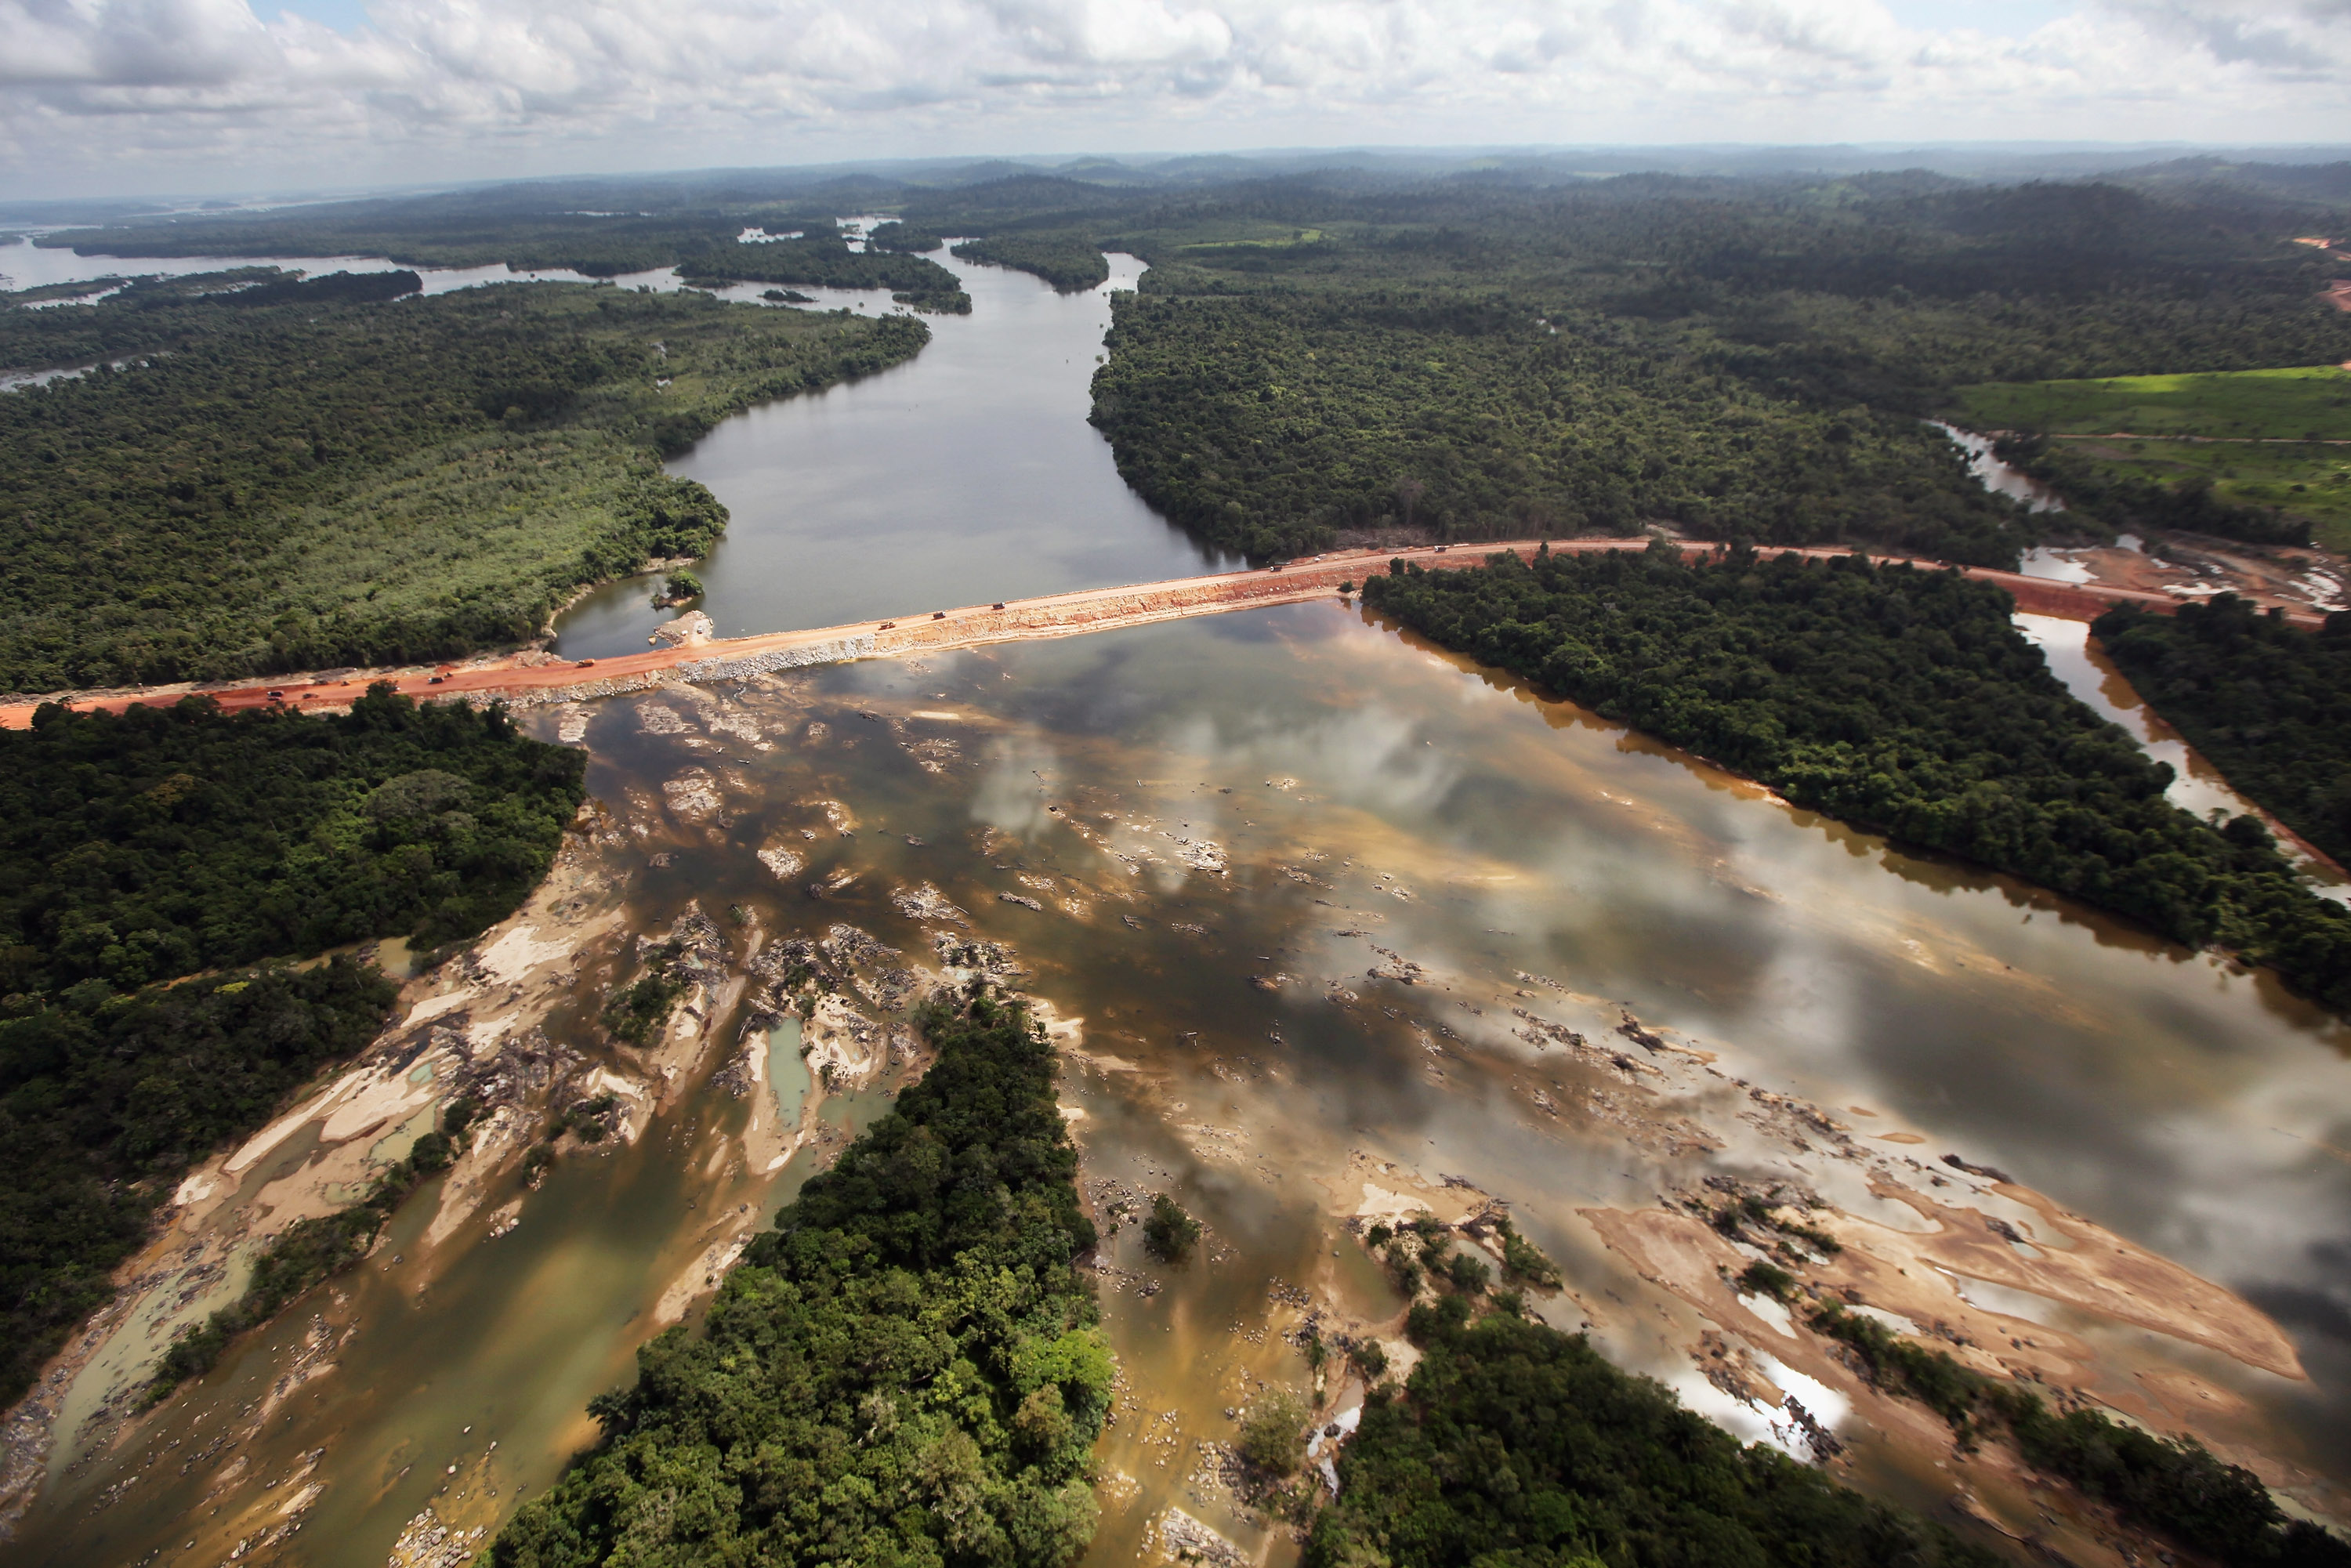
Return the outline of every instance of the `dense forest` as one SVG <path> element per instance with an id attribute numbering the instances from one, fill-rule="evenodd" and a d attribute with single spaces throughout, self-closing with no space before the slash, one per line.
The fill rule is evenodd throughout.
<path id="1" fill-rule="evenodd" d="M 501 709 L 414 702 L 379 685 L 341 716 L 307 717 L 277 708 L 227 715 L 204 697 L 115 715 L 43 706 L 27 730 L 0 730 L 0 993 L 38 995 L 95 987 L 94 996 L 268 956 L 297 956 L 365 938 L 402 935 L 428 946 L 469 937 L 515 910 L 546 872 L 584 794 L 582 754 L 521 736 Z"/>
<path id="2" fill-rule="evenodd" d="M 1062 292 L 1073 292 L 1096 287 L 1110 277 L 1108 262 L 1100 249 L 1078 237 L 1012 235 L 969 240 L 954 246 L 952 254 L 961 258 L 1031 273 Z"/>
<path id="3" fill-rule="evenodd" d="M 510 285 L 386 302 L 349 299 L 387 274 L 300 283 L 253 272 L 225 280 L 139 284 L 92 306 L 0 309 L 0 365 L 99 365 L 90 375 L 0 396 L 0 546 L 13 567 L 0 591 L 0 690 L 37 691 L 444 657 L 532 637 L 573 591 L 659 558 L 700 555 L 724 526 L 725 511 L 703 486 L 664 476 L 659 463 L 742 407 L 886 368 L 920 350 L 928 329 L 903 314 L 876 320 L 590 286 Z"/>
<path id="4" fill-rule="evenodd" d="M 2324 269 L 2261 204 L 2199 205 L 2095 183 L 1970 190 L 1929 176 L 1887 175 L 1816 184 L 1627 176 L 1572 192 L 1447 187 L 1364 194 L 1290 182 L 1117 221 L 1089 214 L 1089 233 L 1151 261 L 1139 298 L 1122 303 L 1094 411 L 1130 482 L 1173 517 L 1262 558 L 1396 529 L 1446 539 L 1625 530 L 1659 521 L 1707 538 L 1881 544 L 1971 563 L 2003 564 L 2043 527 L 1970 484 L 1944 439 L 1917 422 L 1964 385 L 1985 381 L 2335 362 L 2351 355 L 2351 319 L 2316 299 Z"/>
<path id="5" fill-rule="evenodd" d="M 1953 572 L 1875 566 L 1860 556 L 1813 562 L 1740 549 L 1697 563 L 1661 541 L 1642 554 L 1540 555 L 1532 568 L 1507 554 L 1480 569 L 1423 571 L 1409 565 L 1364 584 L 1365 601 L 1439 642 L 1531 678 L 1562 695 L 1771 785 L 1793 801 L 1911 844 L 1963 857 L 2135 919 L 2189 946 L 2218 946 L 2264 966 L 2336 1011 L 2351 1011 L 2351 914 L 2309 891 L 2252 816 L 2216 829 L 2165 800 L 2171 771 L 2074 699 L 2013 624 L 2006 593 Z"/>
<path id="6" fill-rule="evenodd" d="M 1960 1541 L 1945 1528 L 1870 1500 L 1763 1444 L 1746 1446 L 1680 1405 L 1665 1386 L 1615 1369 L 1584 1340 L 1500 1311 L 1469 1323 L 1462 1297 L 1413 1309 L 1409 1330 L 1425 1353 L 1403 1390 L 1377 1388 L 1367 1396 L 1360 1427 L 1339 1457 L 1339 1500 L 1317 1517 L 1303 1559 L 1307 1568 L 1448 1568 L 1476 1563 L 1542 1568 L 1765 1568 L 1801 1563 L 1816 1568 L 1991 1567 L 2002 1559 Z"/>
<path id="7" fill-rule="evenodd" d="M 13 1405 L 75 1325 L 111 1298 L 110 1271 L 146 1240 L 152 1214 L 193 1163 L 262 1125 L 319 1068 L 359 1051 L 377 1033 L 398 989 L 373 968 L 340 958 L 299 972 L 274 967 L 114 997 L 103 987 L 76 988 L 48 1006 L 17 994 L 0 1001 L 0 1406 Z"/>
<path id="8" fill-rule="evenodd" d="M 2220 770 L 2231 784 L 2337 862 L 2351 862 L 2351 615 L 2333 614 L 2319 633 L 2296 628 L 2231 593 L 2166 617 L 2119 607 L 2094 622 L 2093 632 L 2139 695 Z"/>
<path id="9" fill-rule="evenodd" d="M 2112 1417 L 2094 1404 L 2053 1412 L 2037 1389 L 2022 1381 L 1981 1374 L 1917 1337 L 1899 1335 L 1876 1318 L 1845 1311 L 1845 1303 L 1817 1292 L 1806 1302 L 1785 1272 L 1759 1262 L 1743 1281 L 1804 1310 L 1808 1327 L 1838 1342 L 1843 1355 L 1881 1390 L 1920 1401 L 1946 1419 L 1959 1445 L 1971 1447 L 2003 1433 L 2028 1465 L 2066 1482 L 2137 1527 L 2157 1531 L 2231 1568 L 2351 1568 L 2351 1545 L 2318 1524 L 2288 1517 L 2258 1475 L 2211 1453 L 2191 1438 L 2170 1438 Z"/>
<path id="10" fill-rule="evenodd" d="M 1541 321 L 1501 302 L 1392 298 L 1172 298 L 1148 286 L 1141 297 L 1116 296 L 1108 363 L 1096 376 L 1094 421 L 1111 436 L 1123 476 L 1159 509 L 1217 541 L 1263 558 L 1398 530 L 1439 538 L 1634 534 L 1647 521 L 1670 520 L 1693 532 L 1785 543 L 1854 538 L 1973 563 L 2008 562 L 2037 535 L 2024 513 L 1973 481 L 1957 447 L 1913 418 L 1840 402 L 1833 418 L 1693 357 L 1653 325 L 1591 318 Z"/>
<path id="11" fill-rule="evenodd" d="M 888 288 L 896 300 L 923 309 L 955 314 L 969 313 L 970 304 L 955 275 L 937 263 L 906 249 L 884 246 L 853 251 L 835 224 L 828 219 L 802 220 L 798 236 L 739 244 L 732 239 L 705 250 L 682 252 L 676 264 L 685 277 L 843 288 Z"/>
<path id="12" fill-rule="evenodd" d="M 525 1504 L 486 1558 L 499 1568 L 566 1568 L 610 1562 L 984 1563 L 1010 1568 L 1061 1568 L 1083 1552 L 1095 1529 L 1090 1459 L 1110 1403 L 1113 1367 L 1091 1288 L 1071 1263 L 1095 1239 L 1076 1201 L 1074 1155 L 1056 1105 L 1052 1050 L 1021 1009 L 980 997 L 962 1014 L 935 1006 L 921 1018 L 937 1060 L 827 1171 L 813 1176 L 723 1282 L 700 1335 L 673 1328 L 640 1350 L 637 1383 L 591 1403 L 605 1439 L 548 1493 Z"/>
<path id="13" fill-rule="evenodd" d="M 2289 239 L 2332 217 L 2338 176 L 2192 161 L 2098 179 L 1996 184 L 1926 172 L 1571 177 L 1538 159 L 1472 173 L 1402 161 L 1319 169 L 1226 160 L 1152 172 L 1119 165 L 942 170 L 932 183 L 741 171 L 649 182 L 566 183 L 234 217 L 158 220 L 46 239 L 119 254 L 373 251 L 410 262 L 554 261 L 601 272 L 668 263 L 695 277 L 887 287 L 921 309 L 968 308 L 948 274 L 917 253 L 963 235 L 959 253 L 1080 288 L 1101 280 L 1106 246 L 1149 261 L 1139 298 L 1121 303 L 1093 411 L 1128 479 L 1150 503 L 1210 539 L 1267 559 L 1364 538 L 1471 538 L 1673 526 L 1702 538 L 1774 543 L 1851 540 L 1981 564 L 2006 564 L 2049 528 L 2098 528 L 2169 500 L 2170 489 L 2115 491 L 2072 517 L 2031 517 L 1972 483 L 1949 443 L 1919 423 L 1978 383 L 2335 364 L 2351 357 L 2351 318 L 2317 299 L 2330 263 Z M 2190 493 L 2175 519 L 2267 538 L 2222 481 L 2220 501 Z M 849 251 L 828 212 L 895 208 L 868 252 Z M 739 244 L 747 227 L 798 238 Z"/>
<path id="14" fill-rule="evenodd" d="M 399 989 L 376 970 L 339 956 L 320 967 L 228 969 L 373 937 L 405 934 L 428 946 L 467 938 L 517 908 L 544 874 L 583 795 L 581 754 L 520 736 L 501 709 L 413 702 L 379 685 L 339 717 L 261 710 L 229 716 L 204 697 L 115 715 L 42 706 L 28 730 L 0 730 L 0 1319 L 7 1328 L 0 1404 L 13 1402 L 75 1324 L 110 1297 L 110 1272 L 145 1239 L 152 1213 L 190 1166 L 262 1124 L 319 1069 L 351 1055 L 376 1035 Z M 204 1369 L 228 1339 L 359 1255 L 411 1186 L 446 1161 L 448 1139 L 435 1134 L 350 1209 L 298 1226 L 259 1260 L 247 1294 L 172 1348 L 154 1393 Z"/>

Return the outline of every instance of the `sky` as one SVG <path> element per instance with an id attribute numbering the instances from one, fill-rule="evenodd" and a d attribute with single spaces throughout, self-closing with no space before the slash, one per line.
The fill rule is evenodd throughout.
<path id="1" fill-rule="evenodd" d="M 18 197 L 246 193 L 562 173 L 909 157 L 1215 152 L 1266 147 L 1989 141 L 2189 141 L 2233 146 L 2351 141 L 2351 0 L 0 0 L 0 195 Z"/>

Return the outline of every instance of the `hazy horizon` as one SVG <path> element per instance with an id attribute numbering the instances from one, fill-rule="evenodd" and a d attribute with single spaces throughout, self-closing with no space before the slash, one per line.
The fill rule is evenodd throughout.
<path id="1" fill-rule="evenodd" d="M 956 185 L 1015 168 L 1102 177 L 1123 172 L 1143 179 L 1164 179 L 1185 165 L 1256 164 L 1269 173 L 1356 168 L 1405 178 L 1487 167 L 1553 182 L 1630 172 L 1769 176 L 1919 170 L 1992 183 L 2034 178 L 2079 178 L 2190 159 L 2300 165 L 2351 161 L 2351 143 L 1986 141 L 1934 142 L 1714 142 L 1508 146 L 1375 144 L 1234 149 L 1210 153 L 1169 151 L 982 152 L 958 156 L 850 159 L 813 162 L 588 167 L 401 183 L 128 190 L 117 193 L 57 196 L 0 193 L 0 221 L 31 226 L 178 211 L 257 212 L 344 201 L 411 198 L 507 183 L 612 183 L 742 177 L 797 177 L 809 185 L 859 177 L 903 182 L 909 186 Z"/>
<path id="2" fill-rule="evenodd" d="M 1299 147 L 1926 146 L 1988 142 L 2286 146 L 2351 140 L 2351 10 L 2338 0 L 1991 0 L 1959 14 L 1917 0 L 1334 0 L 1309 7 L 1238 0 L 929 0 L 885 13 L 815 0 L 656 5 L 649 0 L 0 0 L 0 194 L 18 200 L 409 185 L 591 172 L 808 165 L 896 158 L 1172 156 Z"/>

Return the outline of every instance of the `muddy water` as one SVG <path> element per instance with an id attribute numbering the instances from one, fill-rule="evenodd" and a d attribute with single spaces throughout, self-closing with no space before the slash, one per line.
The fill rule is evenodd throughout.
<path id="1" fill-rule="evenodd" d="M 1938 1503 L 1952 1482 L 1878 1409 L 1713 1285 L 1635 1259 L 1618 1215 L 1658 1223 L 1711 1176 L 1802 1182 L 1845 1216 L 1844 1235 L 1930 1240 L 1921 1204 L 2003 1218 L 2034 1257 L 2144 1246 L 2238 1293 L 2194 1321 L 2097 1310 L 1996 1267 L 1911 1266 L 1912 1321 L 1986 1312 L 2019 1346 L 2064 1346 L 2072 1386 L 2168 1430 L 2187 1427 L 2325 1509 L 2350 1480 L 2351 1079 L 2343 1030 L 2257 977 L 2157 943 L 2001 879 L 1906 856 L 1375 625 L 1332 602 L 612 702 L 540 722 L 587 730 L 593 789 L 625 824 L 596 852 L 633 936 L 663 933 L 690 900 L 725 924 L 729 950 L 854 925 L 935 973 L 941 940 L 1004 943 L 1069 1048 L 1063 1098 L 1105 1228 L 1152 1191 L 1175 1191 L 1208 1228 L 1200 1256 L 1178 1270 L 1148 1260 L 1131 1225 L 1111 1230 L 1101 1280 L 1124 1389 L 1101 1452 L 1104 1522 L 1092 1562 L 1132 1562 L 1178 1506 L 1256 1554 L 1293 1549 L 1217 1484 L 1213 1447 L 1267 1383 L 1310 1384 L 1294 1336 L 1311 1309 L 1331 1333 L 1388 1333 L 1402 1301 L 1368 1262 L 1345 1218 L 1426 1207 L 1450 1218 L 1496 1196 L 1566 1271 L 1570 1290 L 1536 1304 L 1747 1435 L 1790 1440 L 1776 1398 L 1745 1399 L 1706 1357 L 1722 1342 L 1848 1438 L 1842 1471 L 1893 1495 Z M 657 1300 L 747 1203 L 764 1214 L 886 1101 L 898 1069 L 806 1091 L 825 1138 L 772 1173 L 744 1157 L 747 1122 L 775 1102 L 708 1082 L 745 1021 L 730 1014 L 636 1142 L 563 1160 L 502 1237 L 479 1215 L 437 1253 L 418 1246 L 436 1196 L 423 1194 L 371 1264 L 99 1456 L 63 1466 L 11 1554 L 38 1563 L 215 1563 L 287 1521 L 299 1530 L 241 1559 L 374 1566 L 418 1516 L 486 1529 L 592 1437 L 584 1400 L 624 1378 Z M 2264 1357 L 2212 1327 L 2265 1312 L 2286 1336 Z M 1823 1106 L 1844 1130 L 1792 1134 L 1772 1092 Z M 1945 1152 L 2013 1178 L 1999 1189 L 1938 1163 Z M 779 880 L 757 853 L 781 843 L 801 862 Z M 1645 1049 L 1615 1031 L 1628 1011 L 1662 1044 Z M 592 1051 L 576 1016 L 548 1032 Z M 1998 1476 L 1968 1477 L 1996 1505 Z"/>
<path id="2" fill-rule="evenodd" d="M 707 485 L 731 512 L 727 531 L 696 571 L 708 589 L 702 607 L 722 637 L 820 626 L 996 600 L 1186 576 L 1242 564 L 1202 547 L 1151 511 L 1118 476 L 1107 442 L 1087 424 L 1090 381 L 1109 322 L 1111 292 L 1134 287 L 1142 264 L 1115 255 L 1110 281 L 1094 290 L 1061 295 L 1029 275 L 958 261 L 943 250 L 932 257 L 956 273 L 974 302 L 969 317 L 927 317 L 935 339 L 914 360 L 864 381 L 766 405 L 726 422 L 668 469 Z M 559 622 L 557 651 L 569 657 L 607 656 L 644 648 L 653 628 L 677 612 L 651 607 L 652 578 L 615 582 L 582 601 Z"/>

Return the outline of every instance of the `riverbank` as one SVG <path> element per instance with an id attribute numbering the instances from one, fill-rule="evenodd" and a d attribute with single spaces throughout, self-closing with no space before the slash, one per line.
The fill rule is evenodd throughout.
<path id="1" fill-rule="evenodd" d="M 208 1562 L 300 1512 L 299 1550 L 320 1568 L 378 1568 L 397 1539 L 492 1530 L 596 1436 L 586 1400 L 632 1377 L 636 1346 L 695 1310 L 743 1238 L 915 1071 L 899 1009 L 930 987 L 988 977 L 1052 1002 L 1065 1104 L 1101 1218 L 1129 1191 L 1173 1193 L 1207 1229 L 1189 1266 L 1149 1260 L 1135 1225 L 1105 1237 L 1099 1282 L 1127 1383 L 1102 1447 L 1099 1564 L 1152 1561 L 1189 1516 L 1253 1554 L 1288 1531 L 1214 1489 L 1240 1411 L 1269 1385 L 1310 1384 L 1305 1330 L 1400 1343 L 1401 1298 L 1366 1257 L 1352 1224 L 1422 1209 L 1458 1221 L 1491 1195 L 1568 1278 L 1540 1310 L 1734 1430 L 1813 1457 L 1791 1398 L 1844 1446 L 1837 1472 L 1911 1506 L 1978 1508 L 2087 1566 L 2150 1552 L 1988 1450 L 1959 1456 L 1939 1416 L 1880 1391 L 1777 1303 L 1737 1284 L 1757 1255 L 1844 1300 L 1847 1290 L 1990 1375 L 2002 1365 L 2250 1463 L 2313 1511 L 2339 1515 L 2338 1364 L 2293 1303 L 2326 1284 L 2351 1178 L 2314 1154 L 2351 1093 L 2325 1026 L 2258 978 L 2156 945 L 2056 899 L 1857 836 L 1498 674 L 1342 612 L 1334 595 L 1257 616 L 788 672 L 525 715 L 534 730 L 590 744 L 598 815 L 576 835 L 578 891 L 519 915 L 507 952 L 571 989 L 543 1033 L 584 1058 L 538 1116 L 620 1093 L 619 1124 L 524 1187 L 508 1144 L 485 1192 L 421 1190 L 378 1254 L 49 1486 L 10 1550 L 28 1564 L 130 1562 L 197 1537 Z M 650 952 L 684 935 L 715 982 L 684 1002 L 662 1054 L 603 1051 L 585 1026 Z M 413 996 L 454 1037 L 509 1017 L 507 988 L 457 959 Z M 760 1027 L 802 964 L 835 979 L 800 1039 Z M 1793 1229 L 1713 1219 L 1748 1197 L 1842 1243 L 1826 1256 Z M 301 1152 L 299 1129 L 250 1168 L 270 1178 Z M 612 912 L 575 964 L 555 948 Z"/>
<path id="2" fill-rule="evenodd" d="M 667 679 L 700 683 L 862 659 L 1076 635 L 1196 615 L 1223 613 L 1326 597 L 1344 582 L 1384 574 L 1398 558 L 1427 570 L 1480 565 L 1490 554 L 1509 550 L 1528 558 L 1546 541 L 1554 552 L 1645 550 L 1650 540 L 1607 538 L 1557 541 L 1519 540 L 1326 555 L 1270 568 L 947 609 L 914 610 L 897 619 L 704 642 L 590 661 L 559 661 L 537 651 L 456 663 L 359 671 L 341 670 L 230 685 L 193 685 L 57 693 L 0 704 L 0 727 L 23 728 L 44 701 L 118 711 L 140 704 L 163 706 L 199 691 L 231 710 L 279 704 L 329 712 L 346 706 L 377 680 L 420 698 L 457 696 L 523 706 L 587 699 L 649 689 Z M 2006 589 L 2025 612 L 2085 622 L 2121 603 L 2171 614 L 2180 601 L 2170 594 L 2100 583 L 2070 583 L 1987 568 L 1967 568 L 1966 576 Z M 1851 553 L 1821 546 L 1768 550 L 1769 555 L 1823 559 Z M 1721 547 L 1691 541 L 1681 546 L 1687 554 L 1706 554 Z M 2288 612 L 2289 621 L 2315 627 L 2323 617 Z M 1882 556 L 1872 559 L 1939 568 L 1942 563 Z"/>

